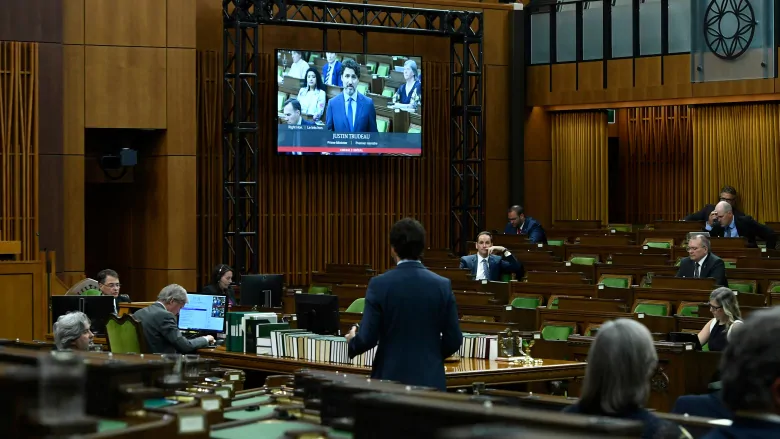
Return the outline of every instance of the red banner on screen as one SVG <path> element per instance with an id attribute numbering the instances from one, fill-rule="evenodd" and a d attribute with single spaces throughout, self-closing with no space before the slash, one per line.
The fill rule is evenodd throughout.
<path id="1" fill-rule="evenodd" d="M 318 153 L 322 152 L 335 153 L 356 153 L 379 154 L 400 154 L 421 155 L 421 149 L 413 148 L 349 148 L 327 147 L 300 147 L 278 146 L 278 152 L 313 152 Z"/>

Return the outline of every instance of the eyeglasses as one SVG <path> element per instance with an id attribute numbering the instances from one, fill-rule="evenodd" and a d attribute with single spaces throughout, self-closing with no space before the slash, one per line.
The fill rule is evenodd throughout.
<path id="1" fill-rule="evenodd" d="M 696 251 L 701 247 L 687 247 L 687 251 Z"/>
<path id="2" fill-rule="evenodd" d="M 121 287 L 121 283 L 111 283 L 107 284 L 102 284 L 110 288 L 119 288 Z"/>
<path id="3" fill-rule="evenodd" d="M 724 307 L 720 306 L 716 306 L 710 305 L 710 310 L 715 311 L 720 310 Z"/>
<path id="4" fill-rule="evenodd" d="M 719 201 L 723 201 L 730 202 L 735 200 L 735 198 L 729 198 L 721 197 L 720 196 Z"/>

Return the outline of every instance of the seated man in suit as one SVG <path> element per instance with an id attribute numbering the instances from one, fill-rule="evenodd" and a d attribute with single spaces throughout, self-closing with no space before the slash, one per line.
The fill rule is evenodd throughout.
<path id="1" fill-rule="evenodd" d="M 749 247 L 757 247 L 756 238 L 760 238 L 765 241 L 768 249 L 776 249 L 776 238 L 773 230 L 765 225 L 759 223 L 749 216 L 744 216 L 738 217 L 733 212 L 732 206 L 726 202 L 719 202 L 716 207 L 714 212 L 718 218 L 709 231 L 711 236 L 722 237 L 743 237 L 747 238 Z"/>
<path id="2" fill-rule="evenodd" d="M 444 360 L 458 350 L 462 342 L 462 334 L 459 326 L 457 306 L 451 287 L 451 281 L 426 269 L 420 261 L 425 245 L 425 231 L 420 223 L 410 218 L 406 218 L 397 222 L 391 229 L 390 238 L 392 258 L 398 262 L 395 268 L 371 279 L 366 292 L 365 306 L 360 327 L 354 326 L 346 336 L 350 359 L 367 351 L 378 345 L 371 374 L 372 378 L 397 381 L 404 384 L 432 387 L 444 391 L 446 387 Z"/>
<path id="3" fill-rule="evenodd" d="M 324 82 L 328 85 L 342 87 L 341 74 L 342 63 L 337 60 L 336 53 L 330 52 L 326 52 L 326 59 L 327 63 L 322 66 L 322 77 Z"/>
<path id="4" fill-rule="evenodd" d="M 776 337 L 780 330 L 780 306 L 753 312 L 741 327 L 731 334 L 730 341 L 721 359 L 722 400 L 726 407 L 734 412 L 732 425 L 714 430 L 703 438 L 708 439 L 733 438 L 765 438 L 780 437 L 780 354 L 780 337 Z"/>
<path id="5" fill-rule="evenodd" d="M 728 283 L 726 278 L 725 265 L 722 259 L 710 252 L 710 240 L 704 235 L 695 235 L 688 240 L 688 249 L 689 257 L 682 258 L 676 277 L 714 278 L 717 285 L 727 287 Z"/>
<path id="6" fill-rule="evenodd" d="M 489 232 L 483 231 L 478 235 L 476 244 L 477 254 L 460 257 L 460 268 L 469 268 L 475 280 L 481 280 L 486 279 L 492 281 L 497 281 L 501 280 L 501 274 L 507 274 L 516 273 L 519 280 L 523 275 L 523 269 L 521 265 L 511 253 L 505 247 L 492 245 L 492 236 Z"/>
<path id="7" fill-rule="evenodd" d="M 360 75 L 360 67 L 354 60 L 348 59 L 342 63 L 342 74 L 343 92 L 331 99 L 328 103 L 326 111 L 326 130 L 342 133 L 357 132 L 378 132 L 376 120 L 376 114 L 373 101 L 357 91 Z"/>
<path id="8" fill-rule="evenodd" d="M 715 208 L 715 204 L 706 204 L 701 210 L 687 216 L 682 220 L 687 221 L 707 221 L 711 226 L 715 219 L 714 213 Z M 736 210 L 737 198 L 737 193 L 736 189 L 730 186 L 724 186 L 720 192 L 719 202 L 726 202 L 731 205 L 735 216 L 744 216 L 746 215 L 737 209 Z"/>
<path id="9" fill-rule="evenodd" d="M 513 205 L 508 211 L 508 221 L 503 234 L 512 234 L 527 235 L 530 242 L 547 244 L 547 240 L 545 232 L 541 225 L 535 219 L 524 215 L 523 207 L 519 205 Z"/>
<path id="10" fill-rule="evenodd" d="M 101 293 L 105 296 L 112 296 L 115 298 L 114 303 L 114 313 L 117 314 L 119 305 L 119 303 L 130 303 L 131 300 L 127 294 L 120 294 L 121 283 L 119 281 L 118 274 L 116 271 L 109 269 L 103 269 L 96 276 Z"/>
<path id="11" fill-rule="evenodd" d="M 157 302 L 143 309 L 136 311 L 133 315 L 141 322 L 148 346 L 152 353 L 162 354 L 167 353 L 177 353 L 188 354 L 215 342 L 211 335 L 189 339 L 185 338 L 179 330 L 176 317 L 180 311 L 188 302 L 187 291 L 178 284 L 172 284 L 163 288 L 159 294 Z"/>

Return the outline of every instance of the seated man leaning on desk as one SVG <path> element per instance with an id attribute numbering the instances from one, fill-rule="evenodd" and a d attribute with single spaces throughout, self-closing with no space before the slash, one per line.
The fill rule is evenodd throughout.
<path id="1" fill-rule="evenodd" d="M 500 281 L 502 274 L 510 275 L 515 272 L 518 280 L 523 277 L 523 268 L 513 255 L 505 247 L 492 245 L 492 236 L 489 232 L 483 231 L 477 237 L 476 249 L 478 253 L 473 255 L 464 256 L 460 258 L 460 269 L 466 268 L 470 269 L 475 280 L 481 280 Z"/>
<path id="2" fill-rule="evenodd" d="M 160 354 L 167 353 L 190 353 L 214 343 L 214 337 L 208 335 L 192 339 L 188 339 L 183 336 L 178 328 L 176 317 L 180 311 L 188 302 L 187 291 L 181 286 L 174 283 L 163 288 L 159 294 L 157 302 L 134 313 L 134 317 L 140 321 L 142 325 L 147 344 L 152 353 Z"/>
<path id="3" fill-rule="evenodd" d="M 710 247 L 710 240 L 704 235 L 695 235 L 689 239 L 687 248 L 689 256 L 681 260 L 679 268 L 676 277 L 683 278 L 714 278 L 718 286 L 728 287 L 728 283 L 726 277 L 725 264 L 722 259 L 709 251 Z"/>

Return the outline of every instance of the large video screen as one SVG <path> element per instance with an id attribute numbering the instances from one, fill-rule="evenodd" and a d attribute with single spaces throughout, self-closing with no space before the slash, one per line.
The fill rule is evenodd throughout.
<path id="1" fill-rule="evenodd" d="M 278 120 L 277 153 L 291 155 L 375 155 L 420 156 L 422 152 L 422 122 L 421 118 L 423 87 L 421 58 L 401 55 L 364 54 L 306 51 L 279 48 L 276 52 L 277 66 L 277 113 Z"/>

